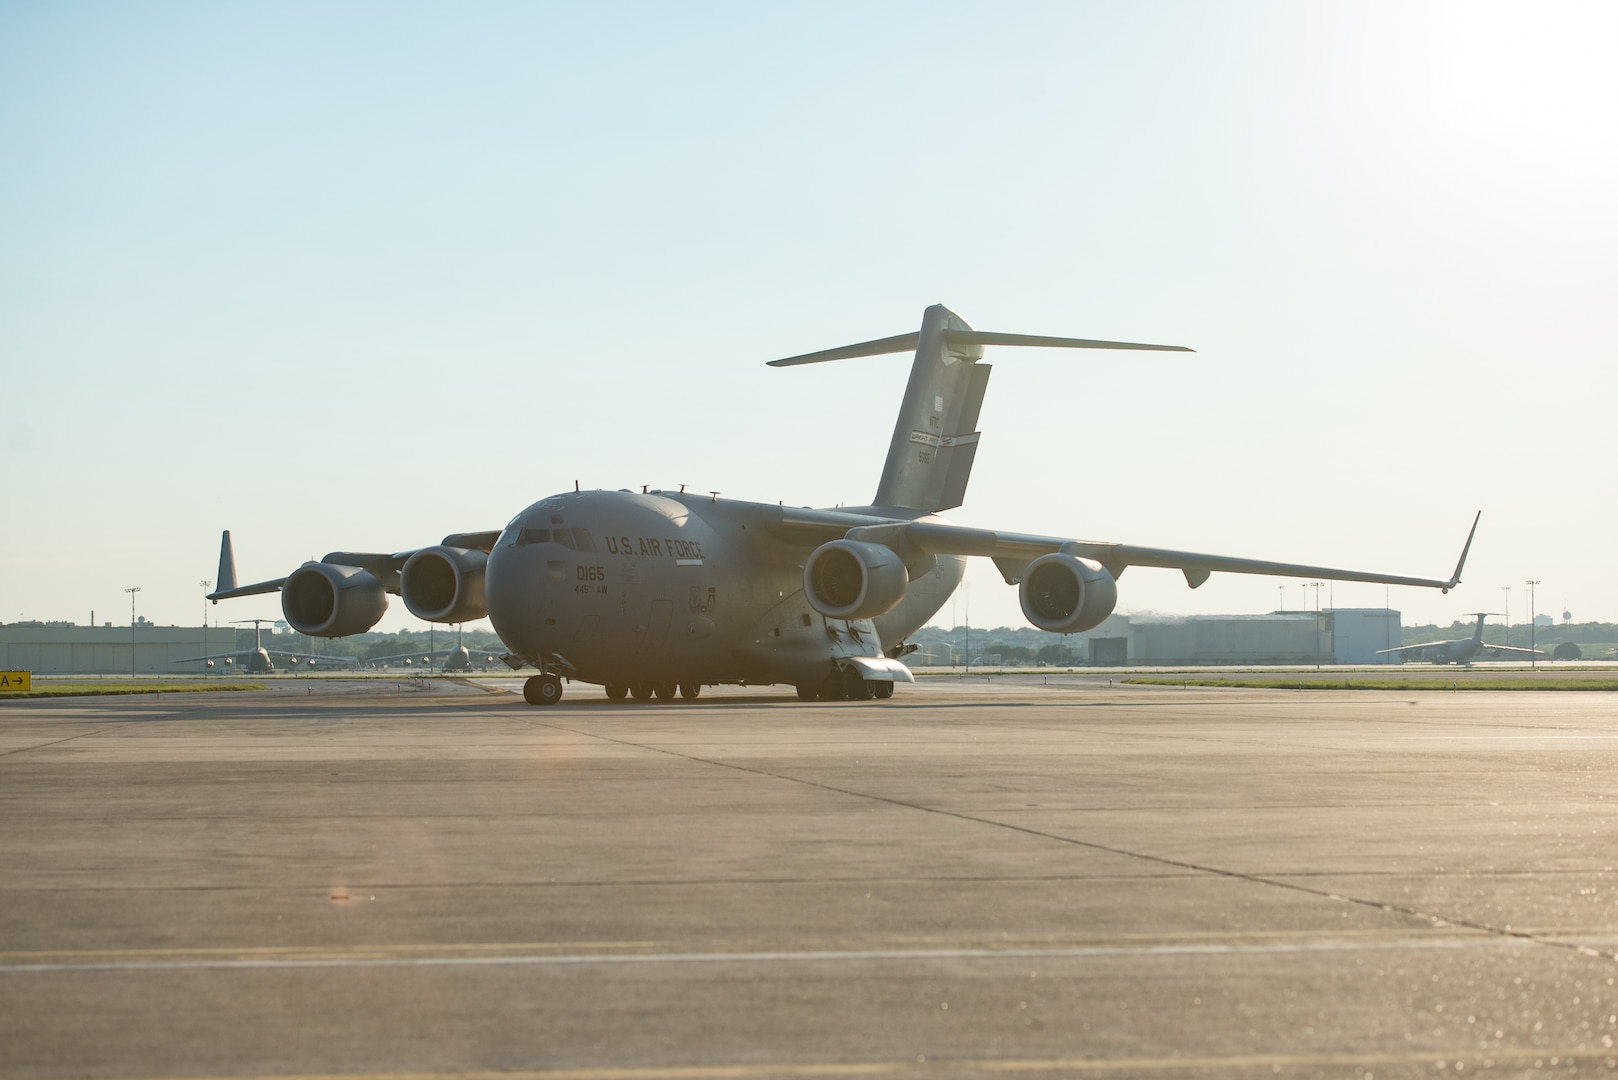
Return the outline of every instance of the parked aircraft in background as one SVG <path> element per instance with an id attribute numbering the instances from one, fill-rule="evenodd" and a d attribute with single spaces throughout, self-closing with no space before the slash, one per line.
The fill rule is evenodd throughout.
<path id="1" fill-rule="evenodd" d="M 240 623 L 253 623 L 255 630 L 255 645 L 254 649 L 174 660 L 170 665 L 202 661 L 206 668 L 214 668 L 217 661 L 227 667 L 234 667 L 239 663 L 248 673 L 270 673 L 276 670 L 272 657 L 282 657 L 287 659 L 289 667 L 295 667 L 301 662 L 308 668 L 351 666 L 358 662 L 356 657 L 333 657 L 294 653 L 266 649 L 261 642 L 261 624 L 270 620 L 260 619 L 240 620 Z"/>
<path id="2" fill-rule="evenodd" d="M 440 544 L 398 552 L 335 552 L 273 580 L 237 587 L 228 531 L 223 538 L 216 600 L 279 591 L 287 622 L 305 635 L 339 637 L 367 630 L 381 618 L 391 592 L 424 621 L 454 623 L 488 616 L 513 665 L 539 669 L 524 687 L 527 701 L 546 706 L 561 699 L 564 679 L 603 684 L 610 699 L 695 697 L 704 684 L 790 684 L 802 699 L 891 697 L 895 682 L 913 680 L 899 658 L 913 649 L 906 639 L 941 609 L 962 578 L 967 556 L 989 557 L 1014 587 L 1030 624 L 1049 632 L 1076 633 L 1097 626 L 1116 606 L 1116 580 L 1130 565 L 1179 569 L 1193 589 L 1216 571 L 1409 585 L 1447 590 L 1458 584 L 1471 538 L 1448 578 L 1430 578 L 1202 554 L 1124 544 L 957 527 L 936 515 L 962 504 L 979 437 L 975 429 L 991 368 L 981 361 L 985 345 L 1174 351 L 1185 347 L 980 332 L 943 306 L 928 307 L 920 331 L 771 362 L 779 366 L 915 351 L 910 377 L 872 506 L 815 510 L 669 491 L 571 491 L 545 498 L 517 514 L 503 529 L 450 534 Z"/>
<path id="3" fill-rule="evenodd" d="M 434 661 L 442 661 L 438 668 L 442 673 L 461 672 L 471 672 L 474 658 L 486 666 L 497 662 L 504 653 L 505 649 L 485 650 L 472 650 L 465 646 L 459 629 L 457 647 L 449 649 L 433 650 L 422 653 L 409 653 L 367 658 L 365 662 L 369 664 L 389 664 L 398 662 L 405 666 L 414 666 L 419 663 L 431 670 Z"/>
<path id="4" fill-rule="evenodd" d="M 1423 643 L 1377 651 L 1379 655 L 1397 654 L 1401 663 L 1412 660 L 1443 664 L 1467 664 L 1481 653 L 1486 658 L 1499 659 L 1502 655 L 1524 659 L 1544 658 L 1547 654 L 1539 650 L 1483 643 L 1482 639 L 1485 617 L 1490 613 L 1476 612 L 1477 624 L 1472 637 Z"/>

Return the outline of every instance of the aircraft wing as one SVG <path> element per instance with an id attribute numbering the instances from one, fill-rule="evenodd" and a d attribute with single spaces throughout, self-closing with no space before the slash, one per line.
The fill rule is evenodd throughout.
<path id="1" fill-rule="evenodd" d="M 1496 655 L 1504 653 L 1527 658 L 1544 658 L 1547 654 L 1541 650 L 1484 643 L 1480 648 L 1480 652 Z"/>
<path id="2" fill-rule="evenodd" d="M 270 656 L 290 658 L 294 663 L 302 662 L 308 666 L 340 666 L 360 663 L 358 658 L 342 656 L 312 656 L 307 653 L 294 653 L 271 650 L 265 650 Z"/>
<path id="3" fill-rule="evenodd" d="M 1376 651 L 1376 655 L 1396 654 L 1401 655 L 1448 645 L 1449 641 L 1439 641 L 1426 643 L 1415 644 Z"/>
<path id="4" fill-rule="evenodd" d="M 221 654 L 213 654 L 201 656 L 169 660 L 170 665 L 175 664 L 223 659 L 234 660 L 244 658 L 253 654 L 251 650 Z"/>
<path id="5" fill-rule="evenodd" d="M 364 568 L 384 583 L 384 588 L 392 594 L 399 591 L 399 572 L 418 548 L 406 551 L 386 553 L 370 552 L 333 552 L 326 555 L 320 562 Z M 441 542 L 442 546 L 476 549 L 488 553 L 501 534 L 501 529 L 449 534 Z M 206 599 L 213 601 L 278 592 L 284 587 L 287 576 L 251 584 L 223 589 L 207 594 Z"/>
<path id="6" fill-rule="evenodd" d="M 919 553 L 985 556 L 993 559 L 1008 583 L 1018 584 L 1028 563 L 1043 555 L 1060 552 L 1098 562 L 1115 578 L 1131 565 L 1179 569 L 1192 589 L 1202 585 L 1213 572 L 1295 577 L 1312 577 L 1436 588 L 1446 591 L 1458 584 L 1478 521 L 1476 517 L 1454 571 L 1447 579 L 1225 556 L 1116 543 L 1080 540 L 961 527 L 934 522 L 885 523 L 854 528 L 847 533 L 848 539 L 881 542 L 902 552 L 907 549 Z"/>
<path id="7" fill-rule="evenodd" d="M 230 599 L 253 595 L 259 595 L 279 591 L 287 578 L 284 577 L 272 580 L 210 593 L 206 595 L 206 599 L 216 602 L 223 599 Z"/>
<path id="8" fill-rule="evenodd" d="M 459 652 L 459 648 L 451 648 L 365 658 L 365 663 L 377 663 L 408 660 L 420 660 L 425 661 L 447 658 Z M 467 650 L 470 657 L 490 657 L 496 659 L 507 651 L 505 647 L 479 650 L 468 646 Z"/>

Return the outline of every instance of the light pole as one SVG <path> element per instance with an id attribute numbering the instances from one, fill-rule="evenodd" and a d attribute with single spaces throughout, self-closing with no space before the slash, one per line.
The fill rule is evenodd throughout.
<path id="1" fill-rule="evenodd" d="M 131 672 L 132 679 L 136 673 L 136 641 L 135 628 L 136 624 L 135 603 L 135 594 L 141 591 L 141 587 L 131 587 L 123 590 L 131 597 Z"/>
<path id="2" fill-rule="evenodd" d="M 1315 588 L 1316 660 L 1317 671 L 1321 666 L 1321 616 L 1319 598 L 1319 589 L 1326 583 L 1319 581 L 1304 583 L 1305 588 L 1311 587 Z"/>
<path id="3" fill-rule="evenodd" d="M 203 611 L 204 613 L 201 625 L 202 641 L 202 650 L 201 655 L 206 656 L 208 652 L 207 619 L 207 609 L 208 603 L 205 594 Z M 208 580 L 199 580 L 199 586 L 206 592 L 211 586 L 212 582 Z M 206 676 L 208 670 L 209 662 L 204 659 L 202 672 Z"/>
<path id="4" fill-rule="evenodd" d="M 1530 632 L 1531 668 L 1537 668 L 1537 657 L 1532 655 L 1535 641 L 1535 623 L 1536 619 L 1535 604 L 1535 587 L 1541 582 L 1537 578 L 1524 581 L 1530 590 L 1530 601 L 1528 615 Z"/>
<path id="5" fill-rule="evenodd" d="M 1505 644 L 1509 647 L 1511 644 L 1511 630 L 1509 600 L 1510 586 L 1505 586 L 1501 588 L 1505 594 L 1505 600 L 1504 613 L 1506 620 L 1506 640 Z"/>

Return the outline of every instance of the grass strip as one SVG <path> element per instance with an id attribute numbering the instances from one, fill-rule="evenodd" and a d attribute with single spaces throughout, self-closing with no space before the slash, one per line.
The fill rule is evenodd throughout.
<path id="1" fill-rule="evenodd" d="M 53 682 L 45 685 L 37 682 L 30 691 L 0 693 L 0 701 L 55 697 L 177 693 L 253 691 L 266 689 L 262 683 L 209 682 L 187 683 L 145 683 L 133 682 L 121 684 L 82 682 Z"/>
<path id="2" fill-rule="evenodd" d="M 1618 691 L 1618 678 L 1594 678 L 1576 679 L 1526 676 L 1470 680 L 1414 679 L 1350 679 L 1222 678 L 1190 677 L 1179 678 L 1125 677 L 1121 682 L 1138 685 L 1219 687 L 1253 689 L 1432 691 L 1458 692 L 1463 691 Z"/>

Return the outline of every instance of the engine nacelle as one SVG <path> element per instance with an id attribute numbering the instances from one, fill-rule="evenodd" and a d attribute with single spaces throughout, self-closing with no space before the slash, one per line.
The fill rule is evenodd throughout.
<path id="1" fill-rule="evenodd" d="M 1093 629 L 1113 612 L 1117 599 L 1116 583 L 1110 573 L 1097 562 L 1058 551 L 1033 560 L 1025 570 L 1019 589 L 1019 599 L 1024 615 L 1033 626 L 1049 632 L 1072 633 Z"/>
<path id="2" fill-rule="evenodd" d="M 823 544 L 812 552 L 804 566 L 805 593 L 812 607 L 826 617 L 847 620 L 871 619 L 890 611 L 903 599 L 909 580 L 908 573 L 897 553 L 880 544 L 840 539 Z"/>
<path id="3" fill-rule="evenodd" d="M 417 617 L 430 622 L 463 623 L 485 617 L 485 572 L 488 556 L 482 550 L 443 546 L 436 546 L 417 551 L 406 561 L 401 571 L 400 592 L 406 606 Z"/>
<path id="4" fill-rule="evenodd" d="M 341 637 L 367 631 L 378 622 L 388 606 L 384 586 L 371 572 L 362 568 L 333 563 L 311 562 L 303 565 L 288 576 L 282 587 L 282 607 L 287 623 L 298 632 L 312 636 Z"/>

